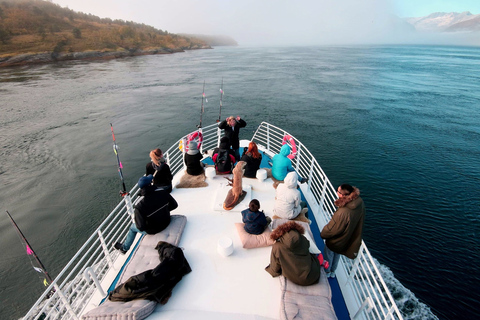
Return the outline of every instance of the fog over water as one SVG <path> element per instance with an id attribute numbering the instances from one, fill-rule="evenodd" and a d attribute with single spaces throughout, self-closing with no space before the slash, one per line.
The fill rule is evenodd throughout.
<path id="1" fill-rule="evenodd" d="M 55 0 L 57 4 L 68 7 L 73 10 L 111 18 L 144 23 L 172 33 L 179 33 L 225 35 L 232 37 L 241 45 L 258 46 L 350 44 L 435 44 L 480 45 L 478 34 L 466 33 L 419 33 L 399 17 L 423 16 L 435 12 L 454 12 L 470 11 L 474 14 L 480 12 L 480 3 L 475 3 L 468 0 L 435 2 L 427 1 L 418 1 L 412 4 L 412 1 L 389 0 L 342 1 L 341 3 L 331 0 L 316 1 L 310 0 L 297 2 L 268 0 L 260 1 L 249 0 L 239 1 L 230 1 L 208 0 L 203 1 L 183 0 L 179 1 L 125 0 L 116 1 L 112 0 L 97 1 Z"/>

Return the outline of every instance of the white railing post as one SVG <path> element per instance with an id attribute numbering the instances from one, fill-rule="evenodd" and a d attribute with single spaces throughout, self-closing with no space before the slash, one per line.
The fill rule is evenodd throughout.
<path id="1" fill-rule="evenodd" d="M 300 141 L 297 147 L 297 152 L 296 159 L 297 157 L 296 168 L 296 172 L 299 173 L 300 171 L 299 172 L 300 164 L 301 148 L 302 143 L 301 145 Z"/>
<path id="2" fill-rule="evenodd" d="M 221 134 L 222 129 L 221 129 L 217 127 L 217 146 L 218 148 L 220 144 Z"/>
<path id="3" fill-rule="evenodd" d="M 315 161 L 314 163 L 314 159 L 313 156 L 311 161 L 309 173 L 308 179 L 309 177 L 308 184 L 308 190 L 312 189 L 311 188 L 312 181 L 313 177 L 313 171 L 314 165 Z"/>
<path id="4" fill-rule="evenodd" d="M 267 133 L 267 150 L 270 150 L 270 131 L 269 124 L 266 125 Z"/>
<path id="5" fill-rule="evenodd" d="M 110 268 L 114 268 L 116 270 L 114 267 L 114 264 L 109 253 L 108 246 L 107 246 L 101 230 L 98 230 L 97 233 L 99 238 L 100 244 L 101 242 L 102 249 L 107 260 L 107 262 Z"/>
<path id="6" fill-rule="evenodd" d="M 104 297 L 107 295 L 103 289 L 97 276 L 94 272 L 92 267 L 86 267 L 83 273 L 84 278 L 87 282 L 92 281 L 93 281 L 97 289 L 103 298 Z"/>
<path id="7" fill-rule="evenodd" d="M 359 250 L 359 254 L 355 259 L 355 261 L 352 267 L 349 272 L 349 276 L 345 284 L 346 285 L 350 284 L 352 281 L 354 276 L 357 272 L 358 268 L 359 268 L 360 260 L 363 259 L 364 254 L 363 253 L 363 244 L 364 246 L 363 240 Z"/>
<path id="8" fill-rule="evenodd" d="M 129 214 L 133 223 L 135 223 L 134 216 L 134 211 L 130 195 L 128 192 L 124 197 L 125 202 L 128 214 Z"/>
<path id="9" fill-rule="evenodd" d="M 371 297 L 367 297 L 364 301 L 359 309 L 353 317 L 353 319 L 357 319 L 361 314 L 364 310 L 368 313 L 372 310 L 374 305 L 373 301 Z M 364 309 L 368 307 L 368 309 L 366 310 Z"/>
<path id="10" fill-rule="evenodd" d="M 79 320 L 78 316 L 77 316 L 68 300 L 59 287 L 55 282 L 54 287 L 56 291 L 56 292 L 60 298 L 60 299 L 64 304 L 64 305 L 67 310 L 75 320 Z"/>

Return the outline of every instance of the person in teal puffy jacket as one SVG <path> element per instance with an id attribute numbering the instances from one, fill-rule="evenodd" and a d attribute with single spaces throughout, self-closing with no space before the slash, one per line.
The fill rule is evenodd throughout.
<path id="1" fill-rule="evenodd" d="M 287 156 L 290 155 L 291 149 L 288 144 L 284 144 L 281 148 L 279 154 L 274 155 L 272 159 L 272 175 L 276 180 L 283 181 L 285 178 L 288 172 L 291 172 L 295 171 L 292 165 L 291 161 Z M 298 182 L 303 183 L 307 181 L 307 178 L 302 178 L 298 174 Z"/>

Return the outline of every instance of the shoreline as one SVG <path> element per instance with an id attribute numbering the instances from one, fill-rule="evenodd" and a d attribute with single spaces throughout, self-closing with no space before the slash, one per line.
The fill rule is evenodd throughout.
<path id="1" fill-rule="evenodd" d="M 212 46 L 204 46 L 186 49 L 178 48 L 174 49 L 162 48 L 143 50 L 135 49 L 120 51 L 90 51 L 80 52 L 58 53 L 53 52 L 33 53 L 29 54 L 29 53 L 4 57 L 0 57 L 0 68 L 7 67 L 23 66 L 30 65 L 45 64 L 57 62 L 79 60 L 89 60 L 93 61 L 98 60 L 108 60 L 136 56 L 162 54 L 169 54 L 181 52 L 185 52 L 187 50 L 212 49 Z"/>

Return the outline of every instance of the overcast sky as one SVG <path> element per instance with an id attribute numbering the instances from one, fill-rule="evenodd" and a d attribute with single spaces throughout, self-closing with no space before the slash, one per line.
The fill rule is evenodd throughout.
<path id="1" fill-rule="evenodd" d="M 376 43 L 391 42 L 393 37 L 398 42 L 409 36 L 399 32 L 392 34 L 394 17 L 413 17 L 424 16 L 434 12 L 458 12 L 469 11 L 475 14 L 480 13 L 480 0 L 345 0 L 341 1 L 327 0 L 156 0 L 53 0 L 53 2 L 70 9 L 99 16 L 144 23 L 172 33 L 206 34 L 231 36 L 242 45 L 279 45 L 283 44 L 294 45 L 349 43 Z"/>

